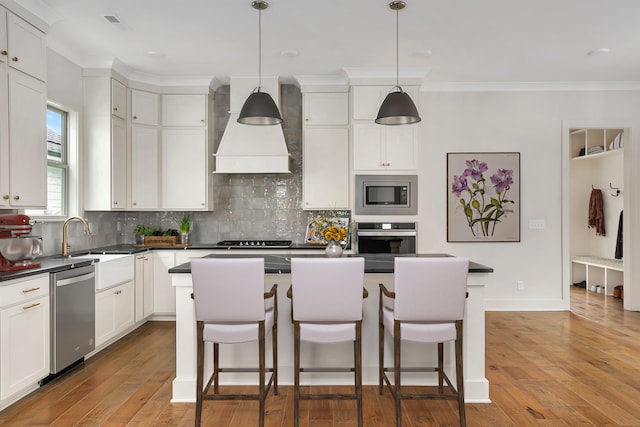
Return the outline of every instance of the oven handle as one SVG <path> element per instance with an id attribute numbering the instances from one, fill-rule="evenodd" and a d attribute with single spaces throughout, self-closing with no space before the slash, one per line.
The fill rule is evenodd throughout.
<path id="1" fill-rule="evenodd" d="M 397 236 L 415 236 L 417 235 L 415 231 L 395 231 L 391 232 L 377 231 L 358 231 L 357 234 L 359 236 L 375 236 L 373 237 L 382 236 L 392 237 Z"/>

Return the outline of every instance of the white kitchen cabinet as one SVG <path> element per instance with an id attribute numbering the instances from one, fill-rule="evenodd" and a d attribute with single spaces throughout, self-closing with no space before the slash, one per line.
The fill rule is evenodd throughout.
<path id="1" fill-rule="evenodd" d="M 134 324 L 134 282 L 130 281 L 120 285 L 100 291 L 96 293 L 96 331 L 95 338 L 97 348 L 125 331 Z"/>
<path id="2" fill-rule="evenodd" d="M 0 49 L 0 55 L 5 57 L 9 66 L 44 82 L 46 79 L 46 43 L 44 33 L 24 20 L 0 7 L 0 20 L 5 28 L 0 28 L 3 33 L 1 40 L 3 43 Z"/>
<path id="3" fill-rule="evenodd" d="M 346 92 L 339 93 L 327 92 L 321 92 L 317 93 L 311 92 L 303 93 L 303 116 L 305 125 L 348 125 L 349 121 L 349 94 Z"/>
<path id="4" fill-rule="evenodd" d="M 168 270 L 176 265 L 175 260 L 175 251 L 169 250 L 160 250 L 154 252 L 153 268 L 154 286 L 153 294 L 154 306 L 154 314 L 162 316 L 167 315 L 175 316 L 175 290 L 171 283 Z"/>
<path id="5" fill-rule="evenodd" d="M 0 77 L 3 87 L 8 77 L 8 93 L 0 93 L 0 102 L 3 106 L 0 112 L 3 116 L 0 122 L 8 124 L 8 128 L 0 129 L 0 166 L 2 170 L 0 177 L 1 207 L 18 209 L 47 207 L 47 195 L 46 140 L 46 84 L 11 68 Z M 9 118 L 3 117 L 6 112 Z M 8 109 L 4 107 L 8 102 Z"/>
<path id="6" fill-rule="evenodd" d="M 303 191 L 304 209 L 349 209 L 349 133 L 347 128 L 337 128 L 313 127 L 309 126 L 304 128 L 303 151 Z"/>
<path id="7" fill-rule="evenodd" d="M 130 151 L 131 159 L 131 209 L 136 210 L 155 209 L 159 209 L 159 138 L 158 131 L 156 127 L 133 125 L 131 131 Z"/>
<path id="8" fill-rule="evenodd" d="M 127 161 L 127 132 L 126 121 L 113 113 L 113 106 L 117 105 L 122 100 L 112 100 L 112 94 L 119 94 L 121 89 L 113 89 L 123 84 L 109 76 L 85 76 L 83 81 L 84 101 L 84 155 L 83 180 L 85 210 L 123 210 L 127 208 L 128 204 L 127 192 L 129 179 Z M 116 107 L 119 114 L 124 108 L 126 116 L 126 103 L 124 107 Z"/>
<path id="9" fill-rule="evenodd" d="M 383 86 L 352 86 L 352 113 L 351 118 L 356 121 L 360 120 L 369 123 L 373 122 L 376 118 L 380 107 L 387 94 L 392 91 L 393 86 L 389 85 Z M 413 86 L 403 86 L 402 89 L 410 96 L 414 103 L 418 106 L 418 99 L 419 91 L 417 87 Z"/>
<path id="10" fill-rule="evenodd" d="M 415 171 L 418 167 L 417 159 L 418 155 L 417 130 L 416 125 L 396 126 L 385 126 L 374 124 L 353 124 L 353 170 L 386 171 Z"/>
<path id="11" fill-rule="evenodd" d="M 200 94 L 162 94 L 162 119 L 161 121 L 163 126 L 194 127 L 207 125 L 208 105 L 207 107 L 208 96 Z"/>
<path id="12" fill-rule="evenodd" d="M 159 101 L 159 94 L 140 90 L 131 89 L 131 124 L 158 125 Z"/>
<path id="13" fill-rule="evenodd" d="M 213 203 L 212 190 L 213 183 L 212 166 L 213 159 L 208 141 L 207 134 L 205 128 L 183 129 L 164 128 L 162 132 L 161 157 L 161 200 L 162 208 L 169 210 L 208 210 Z"/>
<path id="14" fill-rule="evenodd" d="M 136 323 L 141 321 L 153 314 L 154 308 L 154 281 L 153 260 L 154 258 L 152 253 L 139 254 L 135 258 L 135 319 Z"/>
<path id="15" fill-rule="evenodd" d="M 50 370 L 49 287 L 49 274 L 43 274 L 15 280 L 0 287 L 0 400 L 6 400 L 30 388 L 35 388 L 38 381 L 47 376 Z"/>
<path id="16" fill-rule="evenodd" d="M 127 99 L 126 86 L 117 80 L 113 79 L 111 81 L 111 113 L 115 116 L 126 120 L 126 111 Z"/>

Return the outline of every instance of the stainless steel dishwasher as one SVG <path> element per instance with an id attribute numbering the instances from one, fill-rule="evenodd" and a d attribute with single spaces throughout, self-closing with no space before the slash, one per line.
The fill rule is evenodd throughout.
<path id="1" fill-rule="evenodd" d="M 51 356 L 50 374 L 58 374 L 65 369 L 83 361 L 84 356 L 95 349 L 95 270 L 93 265 L 71 269 L 50 274 Z"/>

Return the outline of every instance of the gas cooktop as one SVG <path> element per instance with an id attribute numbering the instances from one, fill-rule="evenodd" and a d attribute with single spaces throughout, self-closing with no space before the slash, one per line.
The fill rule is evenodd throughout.
<path id="1" fill-rule="evenodd" d="M 292 245 L 292 240 L 225 240 L 217 243 L 218 246 L 221 246 L 233 248 L 288 248 Z"/>

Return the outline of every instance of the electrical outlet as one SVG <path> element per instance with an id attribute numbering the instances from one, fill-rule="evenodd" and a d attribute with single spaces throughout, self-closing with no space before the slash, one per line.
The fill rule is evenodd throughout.
<path id="1" fill-rule="evenodd" d="M 518 280 L 517 283 L 517 290 L 522 291 L 524 290 L 524 281 L 520 280 Z"/>
<path id="2" fill-rule="evenodd" d="M 530 220 L 529 223 L 529 229 L 533 230 L 544 229 L 545 227 L 545 221 L 543 220 Z"/>

